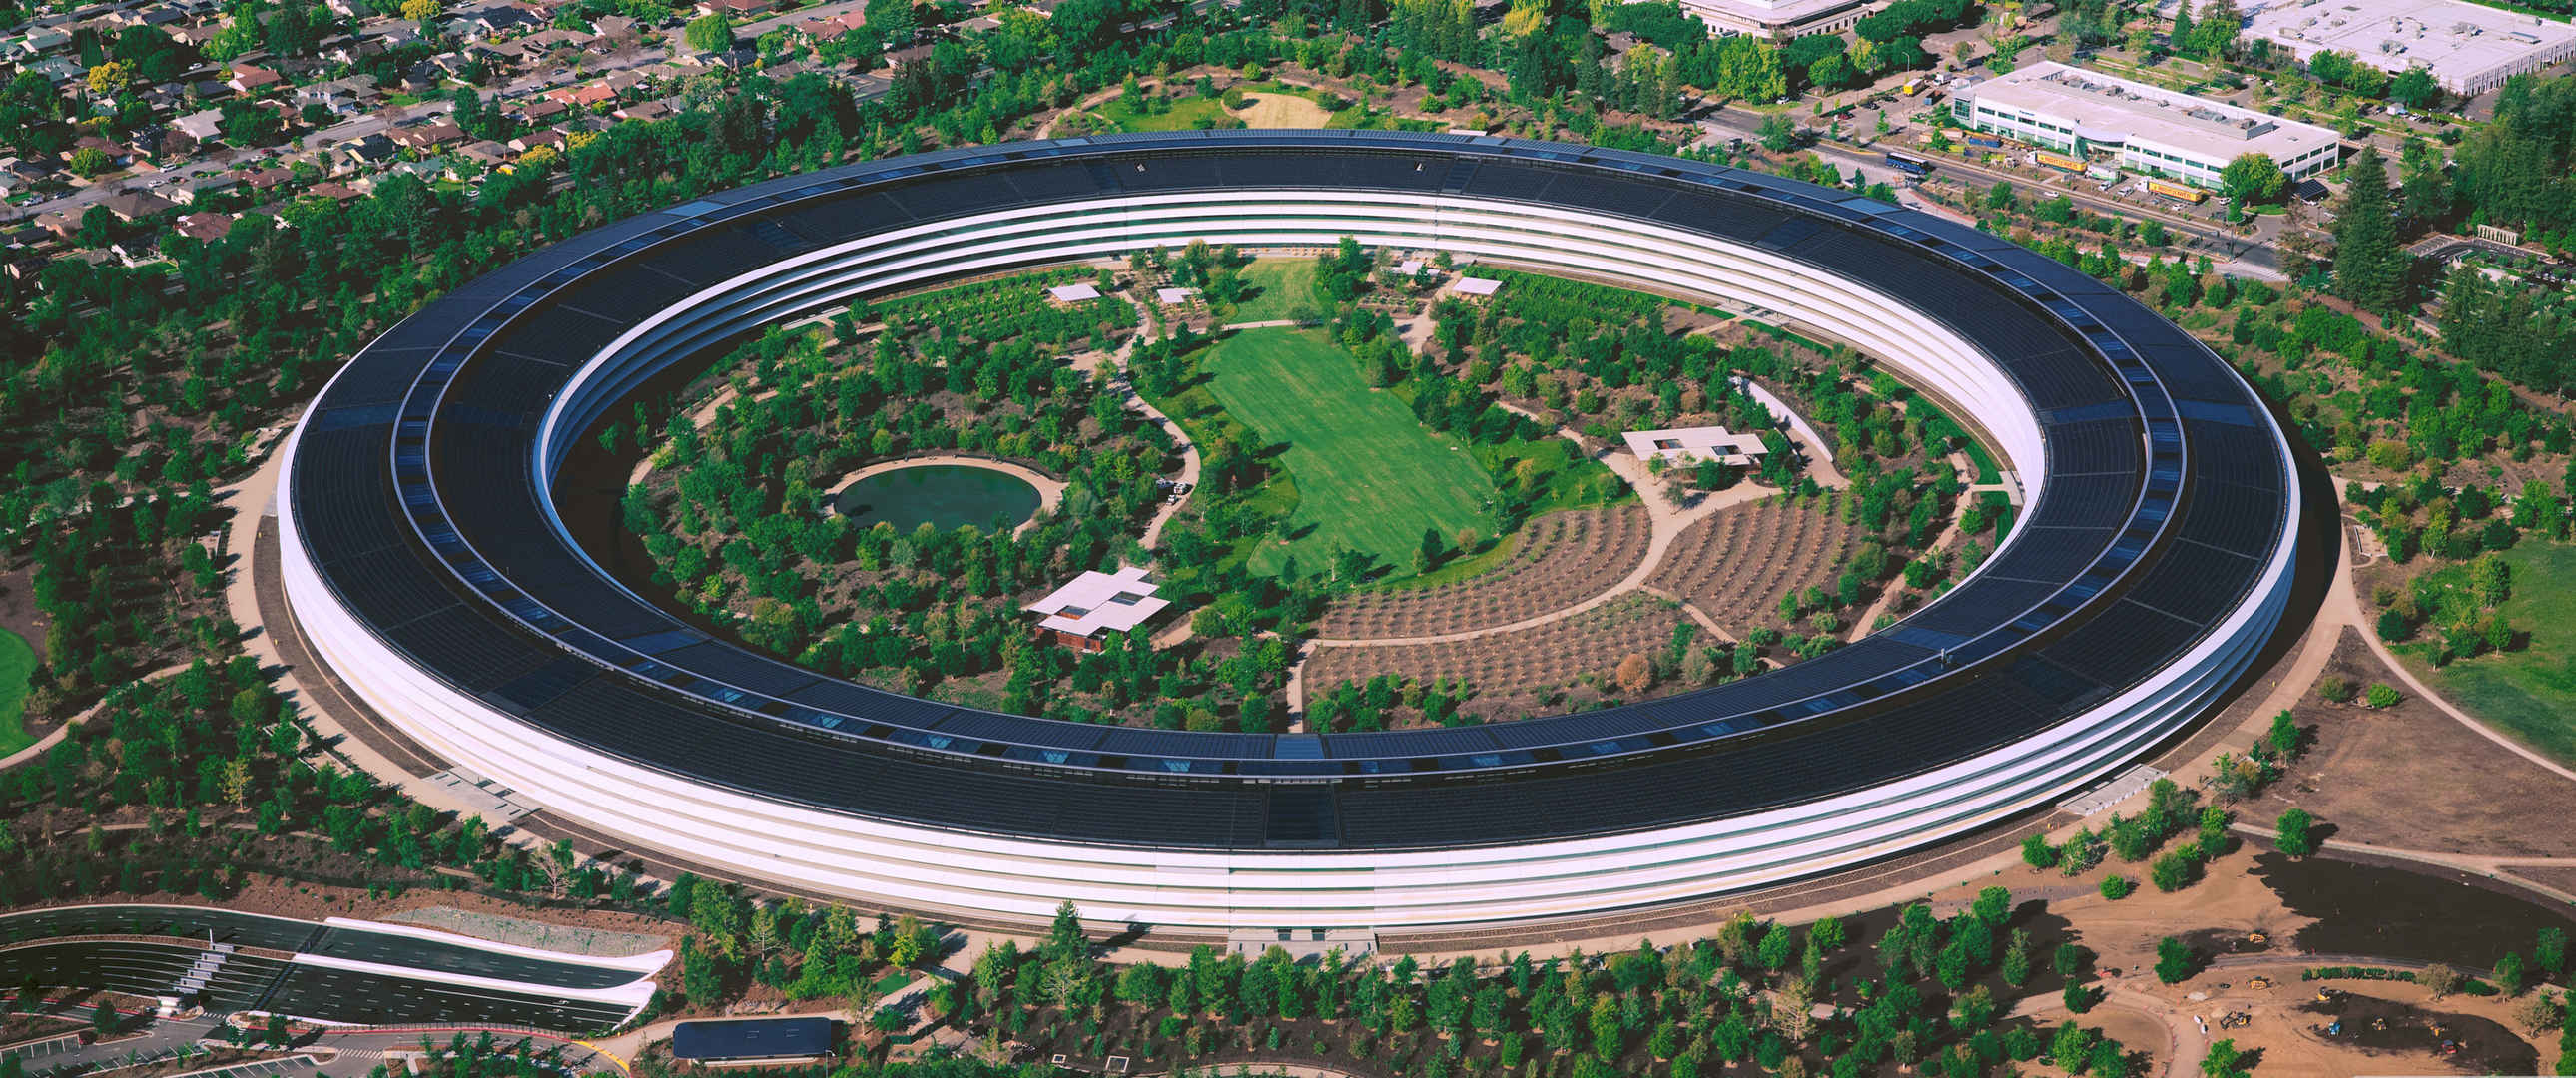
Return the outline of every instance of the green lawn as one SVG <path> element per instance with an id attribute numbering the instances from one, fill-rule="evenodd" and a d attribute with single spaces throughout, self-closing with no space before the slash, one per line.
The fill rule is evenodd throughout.
<path id="1" fill-rule="evenodd" d="M 1140 112 L 1129 107 L 1123 98 L 1115 98 L 1097 108 L 1096 113 L 1120 132 L 1155 132 L 1189 130 L 1203 126 L 1234 127 L 1232 116 L 1224 108 L 1221 99 L 1187 97 L 1168 102 L 1168 107 L 1158 112 Z"/>
<path id="2" fill-rule="evenodd" d="M 1244 267 L 1241 273 L 1251 288 L 1247 297 L 1228 319 L 1234 323 L 1291 320 L 1307 321 L 1321 317 L 1321 308 L 1314 291 L 1316 265 L 1311 259 L 1295 258 L 1256 259 Z"/>
<path id="3" fill-rule="evenodd" d="M 2459 706 L 2538 751 L 2563 762 L 2576 763 L 2576 545 L 2528 539 L 2502 555 L 2511 568 L 2510 596 L 2501 609 L 2517 631 L 2530 634 L 2524 649 L 2455 661 L 2439 671 L 2432 670 L 2421 645 L 2397 647 L 2418 673 Z"/>
<path id="4" fill-rule="evenodd" d="M 21 723 L 23 699 L 32 673 L 37 663 L 36 651 L 29 642 L 9 630 L 0 630 L 0 753 L 13 752 L 33 741 Z"/>
<path id="5" fill-rule="evenodd" d="M 1473 528 L 1489 538 L 1498 532 L 1498 491 L 1473 454 L 1455 440 L 1426 430 L 1394 395 L 1368 388 L 1353 361 L 1318 330 L 1265 329 L 1244 332 L 1221 344 L 1200 365 L 1212 378 L 1209 389 L 1232 417 L 1252 429 L 1264 445 L 1285 445 L 1281 461 L 1296 483 L 1297 505 L 1285 528 L 1289 542 L 1263 541 L 1250 560 L 1256 571 L 1277 572 L 1288 556 L 1295 556 L 1303 572 L 1319 571 L 1342 548 L 1365 551 L 1400 575 L 1409 574 L 1426 528 L 1452 540 L 1461 529 Z"/>

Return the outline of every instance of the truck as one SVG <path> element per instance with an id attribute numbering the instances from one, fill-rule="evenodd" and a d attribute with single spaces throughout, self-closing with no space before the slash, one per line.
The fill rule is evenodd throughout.
<path id="1" fill-rule="evenodd" d="M 2043 150 L 2034 152 L 2032 160 L 2036 165 L 2072 173 L 2084 172 L 2086 165 L 2082 160 L 2064 155 Z"/>
<path id="2" fill-rule="evenodd" d="M 2003 140 L 1997 136 L 1981 134 L 1970 134 L 1965 137 L 1965 142 L 1970 145 L 1987 149 L 2001 149 L 2004 145 Z"/>

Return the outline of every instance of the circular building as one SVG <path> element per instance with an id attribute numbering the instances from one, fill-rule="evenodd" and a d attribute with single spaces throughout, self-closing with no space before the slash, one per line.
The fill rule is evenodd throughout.
<path id="1" fill-rule="evenodd" d="M 1559 917 L 1684 900 L 1829 872 L 1948 839 L 2042 805 L 2124 766 L 2203 715 L 2265 645 L 2288 601 L 2297 492 L 2286 440 L 2247 385 L 2193 338 L 2112 289 L 2000 238 L 1843 192 L 1672 158 L 1498 138 L 1348 131 L 1228 131 L 983 146 L 860 164 L 729 191 L 591 231 L 472 282 L 406 320 L 355 358 L 311 406 L 288 446 L 280 514 L 282 579 L 296 624 L 318 658 L 380 717 L 448 762 L 499 781 L 581 830 L 719 873 L 929 912 L 1038 920 L 1069 899 L 1093 919 L 1213 929 L 1385 928 Z M 1863 351 L 1987 433 L 2027 491 L 2021 524 L 1976 574 L 1887 630 L 1785 670 L 1631 706 L 1474 727 L 1342 734 L 1215 734 L 1084 725 L 976 710 L 835 680 L 709 636 L 613 580 L 567 532 L 551 493 L 572 444 L 648 377 L 757 329 L 867 296 L 954 278 L 1204 240 L 1256 249 L 1329 246 L 1343 236 L 1757 307 Z"/>

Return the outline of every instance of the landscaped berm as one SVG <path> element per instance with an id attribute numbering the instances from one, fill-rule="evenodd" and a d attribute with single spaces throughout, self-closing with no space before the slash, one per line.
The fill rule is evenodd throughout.
<path id="1" fill-rule="evenodd" d="M 1498 491 L 1473 454 L 1455 439 L 1429 431 L 1395 395 L 1366 386 L 1355 363 L 1318 330 L 1262 329 L 1246 331 L 1221 344 L 1201 366 L 1213 376 L 1211 390 L 1231 415 L 1257 433 L 1263 453 L 1276 451 L 1296 484 L 1299 505 L 1280 530 L 1286 541 L 1264 543 L 1251 557 L 1255 569 L 1276 573 L 1291 555 L 1310 572 L 1325 566 L 1339 549 L 1359 550 L 1390 566 L 1410 565 L 1428 529 L 1450 541 L 1469 528 L 1488 538 L 1496 534 Z"/>

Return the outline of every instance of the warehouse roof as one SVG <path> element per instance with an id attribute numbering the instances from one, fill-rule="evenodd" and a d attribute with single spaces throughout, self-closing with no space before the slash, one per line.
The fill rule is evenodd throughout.
<path id="1" fill-rule="evenodd" d="M 2043 62 L 1977 84 L 1968 92 L 1976 103 L 2014 108 L 2071 121 L 2078 136 L 2090 142 L 2125 144 L 2134 140 L 2177 150 L 2205 160 L 2227 161 L 2243 153 L 2265 153 L 2283 163 L 2338 139 L 2330 128 L 2288 120 L 2198 96 L 2176 92 L 2054 62 Z"/>

